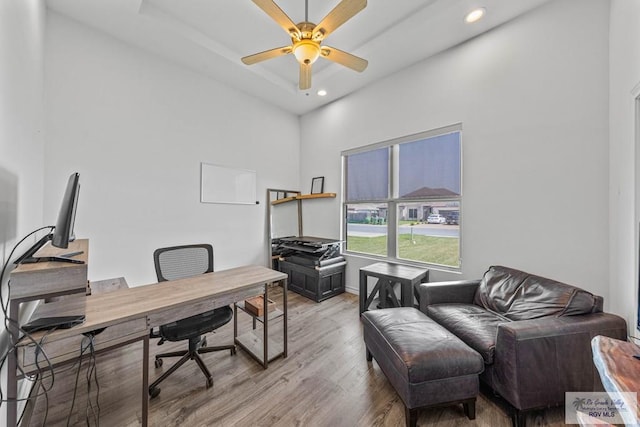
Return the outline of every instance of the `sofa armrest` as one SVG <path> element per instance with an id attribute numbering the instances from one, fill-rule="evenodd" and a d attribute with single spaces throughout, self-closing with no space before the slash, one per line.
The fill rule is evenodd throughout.
<path id="1" fill-rule="evenodd" d="M 418 288 L 420 297 L 420 310 L 426 313 L 426 308 L 428 305 L 445 303 L 462 303 L 469 304 L 473 303 L 474 296 L 477 288 L 481 280 L 463 280 L 461 281 L 433 282 L 434 283 L 421 283 Z"/>
<path id="2" fill-rule="evenodd" d="M 625 340 L 627 331 L 626 322 L 616 315 L 601 312 L 583 315 L 552 317 L 510 322 L 499 325 L 497 333 L 492 378 L 493 388 L 516 408 L 523 410 L 564 403 L 565 392 L 591 391 L 602 390 L 599 376 L 592 360 L 591 339 L 597 335 L 603 335 Z"/>

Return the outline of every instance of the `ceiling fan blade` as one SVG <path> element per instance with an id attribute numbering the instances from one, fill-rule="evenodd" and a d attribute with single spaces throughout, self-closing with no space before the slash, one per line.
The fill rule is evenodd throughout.
<path id="1" fill-rule="evenodd" d="M 289 34 L 292 38 L 301 39 L 301 35 L 300 31 L 296 25 L 276 3 L 272 0 L 251 0 L 268 15 Z"/>
<path id="2" fill-rule="evenodd" d="M 319 41 L 325 38 L 336 29 L 350 19 L 367 6 L 367 0 L 343 0 L 332 10 L 331 10 L 313 30 L 313 39 Z"/>
<path id="3" fill-rule="evenodd" d="M 362 72 L 366 69 L 368 65 L 368 61 L 364 59 L 351 54 L 340 50 L 336 48 L 327 46 L 323 46 L 321 50 L 321 56 L 327 59 L 352 69 L 358 72 Z"/>
<path id="4" fill-rule="evenodd" d="M 292 52 L 291 46 L 286 46 L 265 51 L 247 56 L 241 58 L 242 62 L 247 65 L 251 65 L 256 63 L 270 59 L 288 54 Z"/>
<path id="5" fill-rule="evenodd" d="M 311 64 L 305 64 L 301 63 L 300 66 L 299 89 L 304 90 L 311 88 Z"/>

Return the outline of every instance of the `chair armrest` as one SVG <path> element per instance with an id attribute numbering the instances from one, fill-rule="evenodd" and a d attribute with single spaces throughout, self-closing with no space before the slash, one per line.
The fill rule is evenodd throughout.
<path id="1" fill-rule="evenodd" d="M 429 283 L 421 283 L 418 288 L 420 299 L 420 310 L 426 313 L 426 308 L 428 305 L 445 303 L 464 303 L 469 304 L 473 303 L 474 295 L 481 280 L 464 280 L 460 281 L 437 282 Z"/>
<path id="2" fill-rule="evenodd" d="M 597 335 L 603 335 L 625 340 L 627 331 L 626 322 L 616 315 L 601 312 L 582 315 L 554 317 L 546 317 L 537 319 L 509 322 L 499 325 L 496 340 L 492 382 L 494 389 L 515 407 L 523 410 L 550 405 L 563 404 L 567 391 L 586 391 L 603 390 L 593 362 L 590 344 L 592 338 Z"/>

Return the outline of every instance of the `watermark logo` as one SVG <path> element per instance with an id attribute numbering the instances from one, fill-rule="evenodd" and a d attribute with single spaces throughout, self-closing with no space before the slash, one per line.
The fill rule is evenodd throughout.
<path id="1" fill-rule="evenodd" d="M 638 425 L 637 414 L 637 393 L 633 392 L 618 393 L 596 392 L 567 392 L 565 395 L 565 423 L 570 424 L 579 424 L 581 421 L 590 424 L 615 424 Z"/>

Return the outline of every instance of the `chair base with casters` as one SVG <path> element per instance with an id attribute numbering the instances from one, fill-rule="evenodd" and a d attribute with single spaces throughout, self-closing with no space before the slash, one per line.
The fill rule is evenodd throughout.
<path id="1" fill-rule="evenodd" d="M 162 359 L 170 357 L 180 357 L 180 359 L 149 386 L 149 394 L 151 398 L 157 397 L 161 390 L 158 386 L 161 382 L 174 372 L 188 360 L 193 360 L 197 363 L 207 380 L 206 387 L 209 388 L 213 385 L 213 379 L 211 374 L 199 354 L 228 350 L 232 355 L 236 354 L 236 349 L 235 345 L 229 345 L 206 347 L 206 337 L 202 338 L 200 335 L 207 331 L 201 331 L 197 328 L 193 329 L 193 323 L 202 322 L 202 316 L 208 316 L 212 319 L 208 322 L 204 322 L 208 325 L 208 331 L 214 325 L 213 330 L 217 324 L 222 325 L 226 323 L 232 318 L 233 312 L 231 308 L 227 306 L 208 312 L 204 314 L 185 319 L 166 325 L 161 326 L 161 334 L 165 340 L 170 341 L 189 340 L 189 346 L 187 350 L 163 353 L 155 356 L 155 367 L 160 368 L 163 363 Z M 185 335 L 185 331 L 189 331 L 189 335 Z"/>

